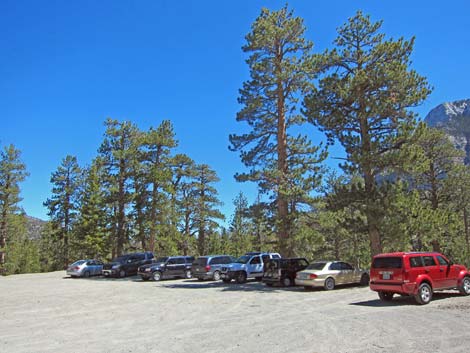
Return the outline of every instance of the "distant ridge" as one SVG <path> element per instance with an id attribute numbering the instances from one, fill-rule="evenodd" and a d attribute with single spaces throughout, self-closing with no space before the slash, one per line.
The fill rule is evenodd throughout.
<path id="1" fill-rule="evenodd" d="M 443 130 L 449 135 L 450 139 L 456 148 L 466 153 L 466 160 L 470 162 L 470 153 L 469 136 L 465 137 L 470 130 L 470 99 L 464 99 L 451 102 L 447 102 L 439 105 L 430 111 L 427 115 L 424 120 L 429 126 Z M 465 123 L 464 125 L 460 125 L 460 130 L 455 131 L 451 126 L 457 118 L 462 119 Z"/>
<path id="2" fill-rule="evenodd" d="M 41 234 L 47 222 L 43 220 L 33 217 L 26 215 L 26 219 L 27 233 L 29 239 L 33 239 L 36 240 L 41 238 Z"/>

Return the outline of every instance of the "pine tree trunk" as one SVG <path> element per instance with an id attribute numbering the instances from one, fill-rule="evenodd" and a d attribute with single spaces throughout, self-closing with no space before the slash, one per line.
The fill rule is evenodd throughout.
<path id="1" fill-rule="evenodd" d="M 118 208 L 117 231 L 117 237 L 116 250 L 117 256 L 122 255 L 123 251 L 125 236 L 125 160 L 121 158 L 120 163 L 119 173 L 118 198 Z"/>
<path id="2" fill-rule="evenodd" d="M 5 274 L 6 251 L 7 231 L 8 226 L 6 218 L 7 218 L 6 210 L 5 208 L 2 212 L 0 224 L 0 274 L 1 276 L 4 272 Z"/>
<path id="3" fill-rule="evenodd" d="M 277 158 L 278 156 L 277 166 L 279 175 L 278 178 L 278 185 L 277 205 L 279 226 L 278 227 L 278 233 L 280 244 L 280 252 L 283 257 L 289 257 L 291 254 L 291 250 L 289 244 L 289 220 L 288 202 L 285 195 L 286 179 L 288 169 L 287 160 L 287 136 L 285 110 L 285 101 L 283 83 L 280 77 L 282 73 L 281 66 L 282 58 L 281 49 L 279 46 L 278 54 L 276 59 L 277 65 L 276 71 L 278 76 L 277 89 L 277 115 L 278 119 L 277 130 Z"/>
<path id="4" fill-rule="evenodd" d="M 465 155 L 464 164 L 466 165 L 470 165 L 470 135 L 465 135 L 466 144 L 465 147 Z"/>

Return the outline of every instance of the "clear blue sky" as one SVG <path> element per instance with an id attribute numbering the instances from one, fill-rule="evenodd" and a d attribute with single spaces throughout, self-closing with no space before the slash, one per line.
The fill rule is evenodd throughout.
<path id="1" fill-rule="evenodd" d="M 238 89 L 248 77 L 248 69 L 241 49 L 251 25 L 263 7 L 278 9 L 284 5 L 284 1 L 238 0 L 229 1 L 213 0 L 187 1 L 154 0 L 46 1 L 0 0 L 0 145 L 13 144 L 22 151 L 22 157 L 31 176 L 22 184 L 22 206 L 29 215 L 46 219 L 46 211 L 41 204 L 50 196 L 50 176 L 67 154 L 76 155 L 80 165 L 86 165 L 95 157 L 104 133 L 103 121 L 107 117 L 133 121 L 142 129 L 158 126 L 164 118 L 173 121 L 180 152 L 188 153 L 197 163 L 208 163 L 222 179 L 217 186 L 227 217 L 232 213 L 232 199 L 242 190 L 252 202 L 256 188 L 252 185 L 235 183 L 233 175 L 244 169 L 237 154 L 228 150 L 228 134 L 244 130 L 245 126 L 236 122 Z M 470 29 L 469 22 L 470 4 L 468 0 L 446 1 L 354 1 L 348 0 L 334 1 L 292 0 L 288 3 L 298 16 L 303 17 L 308 30 L 307 37 L 314 42 L 317 53 L 332 45 L 337 29 L 360 9 L 375 20 L 384 19 L 383 31 L 390 37 L 416 37 L 412 67 L 427 78 L 435 90 L 417 111 L 422 118 L 435 106 L 444 102 L 470 97 L 469 86 Z M 315 140 L 320 136 L 311 131 Z M 333 156 L 338 153 L 339 149 L 333 149 Z"/>

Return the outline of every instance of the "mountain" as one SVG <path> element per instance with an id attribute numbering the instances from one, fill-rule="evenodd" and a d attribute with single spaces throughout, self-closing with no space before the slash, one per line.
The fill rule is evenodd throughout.
<path id="1" fill-rule="evenodd" d="M 430 111 L 424 120 L 429 126 L 444 130 L 449 136 L 451 140 L 457 148 L 465 152 L 466 156 L 464 160 L 465 164 L 470 165 L 470 99 L 465 99 L 452 102 L 448 102 L 441 104 Z"/>
<path id="2" fill-rule="evenodd" d="M 41 233 L 47 222 L 40 219 L 29 216 L 26 215 L 26 222 L 28 238 L 31 239 L 37 239 L 41 238 Z"/>

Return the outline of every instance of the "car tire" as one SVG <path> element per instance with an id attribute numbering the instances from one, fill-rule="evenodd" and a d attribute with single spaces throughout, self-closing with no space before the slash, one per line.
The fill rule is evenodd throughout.
<path id="1" fill-rule="evenodd" d="M 378 291 L 378 295 L 381 301 L 389 302 L 393 300 L 393 297 L 394 293 L 380 291 L 379 293 Z"/>
<path id="2" fill-rule="evenodd" d="M 288 277 L 284 277 L 282 280 L 282 284 L 284 287 L 288 287 L 292 286 L 292 279 Z"/>
<path id="3" fill-rule="evenodd" d="M 362 274 L 360 281 L 360 285 L 363 286 L 368 286 L 369 284 L 370 277 L 369 276 L 367 273 L 363 273 L 365 274 Z"/>
<path id="4" fill-rule="evenodd" d="M 231 279 L 223 279 L 222 281 L 225 283 L 230 283 L 231 281 Z"/>
<path id="5" fill-rule="evenodd" d="M 125 269 L 124 271 L 123 269 L 119 271 L 119 277 L 121 278 L 126 277 L 126 274 L 127 276 Z"/>
<path id="6" fill-rule="evenodd" d="M 218 281 L 220 280 L 220 273 L 219 271 L 215 271 L 213 275 L 213 280 Z"/>
<path id="7" fill-rule="evenodd" d="M 241 271 L 237 274 L 236 281 L 238 284 L 242 284 L 246 282 L 247 278 L 247 276 L 245 272 L 243 271 Z"/>
<path id="8" fill-rule="evenodd" d="M 470 277 L 467 276 L 463 278 L 461 283 L 458 289 L 459 289 L 460 293 L 466 296 L 469 295 L 470 295 Z"/>
<path id="9" fill-rule="evenodd" d="M 83 275 L 84 278 L 89 278 L 90 276 L 90 272 L 89 271 L 85 271 Z"/>
<path id="10" fill-rule="evenodd" d="M 333 278 L 332 277 L 328 277 L 325 281 L 324 285 L 324 289 L 327 290 L 333 290 L 335 287 L 335 282 Z"/>
<path id="11" fill-rule="evenodd" d="M 153 271 L 152 277 L 153 281 L 160 281 L 162 277 L 162 273 L 159 271 L 155 271 L 154 273 Z"/>
<path id="12" fill-rule="evenodd" d="M 192 277 L 192 275 L 191 270 L 185 270 L 184 277 L 186 279 L 191 279 Z"/>
<path id="13" fill-rule="evenodd" d="M 423 305 L 427 304 L 431 301 L 433 292 L 432 293 L 432 289 L 430 285 L 426 283 L 422 283 L 419 287 L 417 294 L 415 295 L 415 299 L 418 304 Z"/>

